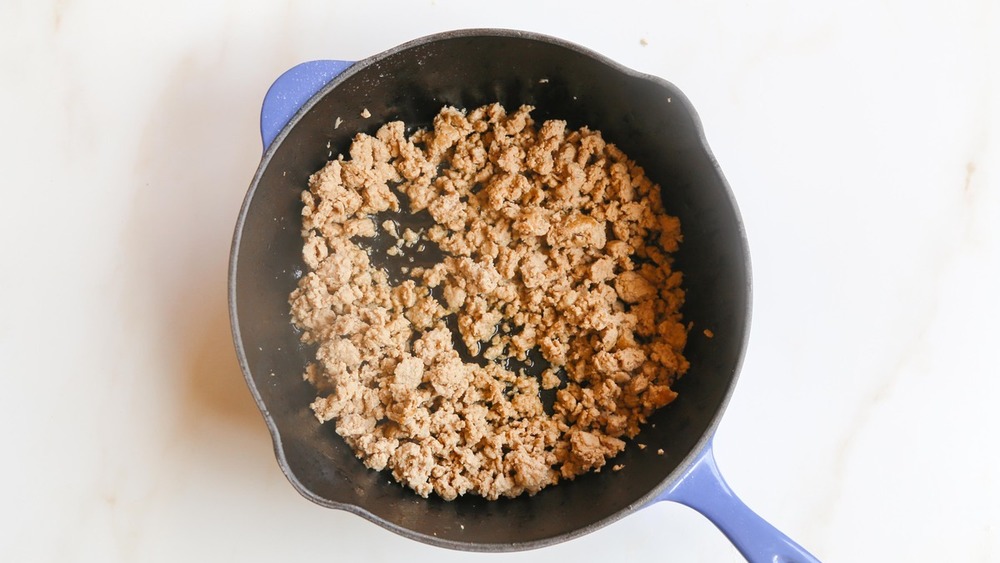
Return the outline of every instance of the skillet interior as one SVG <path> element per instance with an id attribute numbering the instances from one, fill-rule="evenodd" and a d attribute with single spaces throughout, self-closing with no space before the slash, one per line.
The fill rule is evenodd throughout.
<path id="1" fill-rule="evenodd" d="M 715 428 L 736 379 L 748 330 L 750 289 L 748 255 L 739 216 L 725 180 L 705 145 L 698 120 L 686 98 L 672 84 L 631 71 L 577 46 L 531 34 L 493 30 L 470 30 L 423 38 L 359 63 L 331 82 L 299 112 L 265 154 L 246 199 L 235 233 L 230 275 L 230 300 L 235 342 L 244 373 L 272 433 L 279 462 L 293 485 L 306 497 L 322 505 L 350 510 L 403 535 L 445 547 L 473 550 L 512 550 L 539 547 L 590 532 L 651 501 L 673 481 L 687 457 L 700 447 Z M 612 462 L 625 464 L 624 471 L 585 475 L 546 489 L 535 496 L 489 502 L 473 496 L 450 502 L 420 498 L 385 475 L 365 468 L 329 424 L 319 426 L 308 407 L 315 391 L 300 377 L 313 351 L 301 345 L 290 323 L 288 296 L 302 272 L 299 195 L 309 176 L 332 156 L 345 152 L 356 131 L 372 133 L 384 122 L 401 118 L 408 125 L 427 126 L 443 104 L 471 108 L 498 100 L 511 110 L 524 103 L 534 105 L 536 123 L 548 118 L 566 119 L 571 127 L 590 126 L 645 167 L 648 176 L 663 187 L 665 210 L 681 218 L 684 240 L 675 265 L 685 273 L 685 319 L 694 323 L 686 353 L 692 368 L 675 387 L 681 397 L 655 415 L 636 441 L 649 445 L 641 452 L 633 443 Z M 716 334 L 711 340 L 701 336 L 706 327 Z M 364 120 L 359 114 L 367 107 L 372 117 Z"/>

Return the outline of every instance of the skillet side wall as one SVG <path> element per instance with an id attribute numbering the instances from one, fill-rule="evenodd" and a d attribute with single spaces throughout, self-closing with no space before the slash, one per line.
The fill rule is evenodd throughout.
<path id="1" fill-rule="evenodd" d="M 307 497 L 321 504 L 351 510 L 404 535 L 447 547 L 478 550 L 509 550 L 540 546 L 574 537 L 603 526 L 648 502 L 672 480 L 674 470 L 714 428 L 735 381 L 746 337 L 749 302 L 748 261 L 739 217 L 723 177 L 703 143 L 697 118 L 685 97 L 670 84 L 630 72 L 578 48 L 527 36 L 445 35 L 428 42 L 415 42 L 358 64 L 328 86 L 314 104 L 298 117 L 263 165 L 242 228 L 236 262 L 235 299 L 243 353 L 263 409 L 277 430 L 276 450 L 292 483 Z M 636 441 L 649 446 L 641 451 L 632 443 L 613 463 L 625 464 L 623 471 L 586 475 L 544 490 L 536 496 L 490 502 L 470 497 L 451 502 L 421 498 L 361 464 L 329 424 L 318 426 L 308 407 L 315 393 L 300 377 L 313 351 L 301 345 L 290 323 L 288 296 L 302 273 L 299 195 L 311 173 L 347 149 L 356 131 L 373 133 L 382 123 L 400 118 L 410 126 L 426 126 L 443 105 L 471 108 L 498 100 L 511 110 L 524 103 L 535 106 L 534 119 L 565 118 L 570 126 L 597 129 L 645 168 L 648 176 L 662 186 L 665 208 L 681 219 L 685 239 L 675 267 L 685 273 L 685 320 L 693 323 L 686 354 L 693 365 L 676 387 L 681 397 L 656 414 Z M 701 335 L 705 327 L 715 332 L 711 340 Z M 368 120 L 359 116 L 364 108 L 372 114 Z"/>

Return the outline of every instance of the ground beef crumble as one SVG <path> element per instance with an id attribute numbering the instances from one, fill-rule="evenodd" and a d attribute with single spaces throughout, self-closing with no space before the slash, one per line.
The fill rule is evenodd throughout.
<path id="1" fill-rule="evenodd" d="M 320 395 L 311 406 L 320 422 L 335 421 L 336 430 L 370 468 L 386 471 L 424 497 L 434 493 L 448 500 L 470 493 L 493 499 L 534 493 L 558 481 L 601 468 L 635 436 L 649 415 L 677 397 L 670 385 L 689 368 L 682 352 L 688 335 L 679 312 L 684 296 L 681 273 L 671 269 L 671 255 L 681 240 L 679 220 L 664 213 L 659 188 L 644 175 L 644 170 L 594 130 L 569 130 L 565 121 L 551 120 L 536 128 L 527 105 L 510 114 L 495 103 L 467 112 L 446 106 L 434 119 L 433 128 L 406 137 L 403 122 L 386 123 L 375 135 L 357 134 L 348 152 L 313 174 L 302 196 L 303 257 L 308 268 L 290 299 L 294 323 L 318 353 L 303 375 Z M 435 222 L 426 232 L 399 231 L 394 221 L 382 222 L 382 231 L 398 239 L 393 256 L 425 240 L 437 245 L 446 257 L 435 266 L 407 268 L 409 279 L 393 285 L 359 242 L 378 234 L 374 214 L 400 210 L 399 194 L 405 194 L 410 214 L 426 210 Z M 526 361 L 533 350 L 548 364 L 538 377 L 510 367 L 513 361 Z M 455 341 L 487 361 L 464 362 Z M 555 404 L 546 412 L 540 390 L 555 389 Z M 457 319 L 458 335 L 447 327 L 451 315 Z"/>

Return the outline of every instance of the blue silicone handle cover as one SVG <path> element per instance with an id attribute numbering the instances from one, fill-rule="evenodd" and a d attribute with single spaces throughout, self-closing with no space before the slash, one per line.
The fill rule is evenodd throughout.
<path id="1" fill-rule="evenodd" d="M 713 445 L 711 439 L 676 484 L 657 499 L 673 501 L 687 506 L 699 512 L 715 524 L 750 563 L 819 563 L 818 559 L 758 515 L 739 499 L 726 483 L 718 469 L 713 452 Z"/>
<path id="2" fill-rule="evenodd" d="M 272 84 L 264 98 L 261 112 L 260 125 L 264 152 L 268 148 L 281 131 L 304 104 L 330 81 L 352 65 L 354 61 L 330 60 L 318 60 L 299 64 L 285 72 Z"/>

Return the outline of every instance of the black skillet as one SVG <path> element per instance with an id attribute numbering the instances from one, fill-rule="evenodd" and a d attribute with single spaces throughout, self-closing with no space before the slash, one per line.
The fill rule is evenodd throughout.
<path id="1" fill-rule="evenodd" d="M 734 198 L 705 141 L 697 115 L 686 97 L 673 84 L 626 68 L 574 44 L 536 34 L 505 30 L 465 30 L 424 37 L 359 62 L 316 61 L 299 65 L 278 79 L 266 96 L 261 119 L 265 151 L 238 217 L 230 261 L 229 300 L 234 340 L 242 370 L 271 433 L 278 462 L 295 489 L 319 505 L 350 511 L 404 536 L 446 548 L 475 551 L 510 551 L 537 548 L 585 535 L 653 502 L 672 499 L 706 514 L 751 561 L 816 561 L 812 556 L 751 511 L 727 488 L 715 465 L 710 441 L 736 382 L 749 330 L 751 284 L 747 243 Z M 391 119 L 424 128 L 444 104 L 468 109 L 497 101 L 510 108 L 530 103 L 537 123 L 549 118 L 566 119 L 570 126 L 596 129 L 644 167 L 649 177 L 662 186 L 665 210 L 680 218 L 685 238 L 675 264 L 684 273 L 687 296 L 682 314 L 694 326 L 685 353 L 692 367 L 675 387 L 680 398 L 654 415 L 635 443 L 610 463 L 625 465 L 622 471 L 591 474 L 547 488 L 535 496 L 489 501 L 470 496 L 447 502 L 435 497 L 424 500 L 385 475 L 365 468 L 330 425 L 318 425 L 308 406 L 316 393 L 300 376 L 313 351 L 302 345 L 290 322 L 288 298 L 303 270 L 299 196 L 310 174 L 347 149 L 356 132 L 372 132 Z M 715 337 L 701 336 L 706 327 Z"/>

